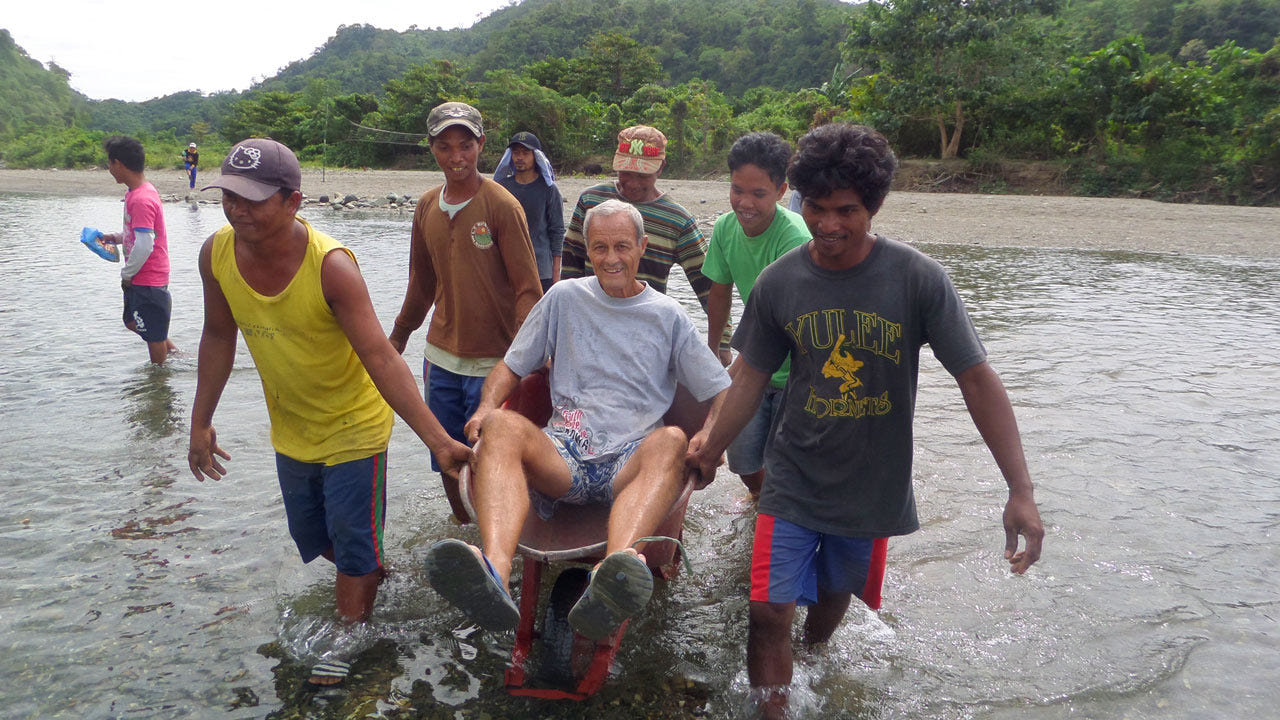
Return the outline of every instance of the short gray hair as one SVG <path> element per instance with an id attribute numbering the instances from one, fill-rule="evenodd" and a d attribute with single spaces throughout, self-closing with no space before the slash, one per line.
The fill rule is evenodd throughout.
<path id="1" fill-rule="evenodd" d="M 638 209 L 634 205 L 618 199 L 609 199 L 588 210 L 584 216 L 582 232 L 584 244 L 588 244 L 589 225 L 594 217 L 608 217 L 620 214 L 626 214 L 632 222 L 635 228 L 635 238 L 638 244 L 645 234 L 643 217 Z"/>

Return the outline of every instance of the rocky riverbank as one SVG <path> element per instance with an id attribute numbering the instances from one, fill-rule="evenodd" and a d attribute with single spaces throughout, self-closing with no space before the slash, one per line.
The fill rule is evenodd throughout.
<path id="1" fill-rule="evenodd" d="M 876 231 L 908 241 L 1026 247 L 1101 249 L 1280 258 L 1280 208 L 1169 204 L 1146 200 L 1052 196 L 964 194 L 893 191 L 872 225 Z M 428 171 L 304 169 L 302 189 L 310 207 L 324 206 L 336 212 L 385 209 L 407 213 L 423 191 L 442 182 L 441 173 Z M 67 195 L 122 196 L 123 191 L 105 170 L 0 170 L 0 193 L 29 193 Z M 717 217 L 728 210 L 728 182 L 711 180 L 662 180 L 658 186 L 692 213 L 707 233 Z M 189 191 L 183 171 L 150 171 L 147 176 L 168 201 L 217 204 L 218 191 Z M 559 180 L 567 216 L 582 189 L 608 178 L 575 176 Z M 215 170 L 198 178 L 197 187 L 218 176 Z"/>

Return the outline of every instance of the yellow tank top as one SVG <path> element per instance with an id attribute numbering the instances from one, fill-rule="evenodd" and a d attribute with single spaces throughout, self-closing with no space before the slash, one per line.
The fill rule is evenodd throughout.
<path id="1" fill-rule="evenodd" d="M 233 229 L 227 224 L 214 235 L 210 265 L 254 360 L 261 379 L 271 423 L 271 440 L 276 451 L 298 461 L 331 465 L 372 456 L 387 448 L 393 421 L 392 411 L 380 394 L 350 344 L 323 295 L 321 284 L 321 265 L 327 253 L 337 250 L 355 255 L 331 237 L 316 231 L 301 218 L 308 231 L 308 247 L 302 263 L 287 287 L 275 296 L 260 295 L 247 284 L 236 265 Z"/>

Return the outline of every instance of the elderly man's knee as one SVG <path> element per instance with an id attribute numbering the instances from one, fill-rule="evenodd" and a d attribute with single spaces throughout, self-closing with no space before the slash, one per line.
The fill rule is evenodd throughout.
<path id="1" fill-rule="evenodd" d="M 516 412 L 502 408 L 498 408 L 491 411 L 486 417 L 482 426 L 482 430 L 508 431 L 521 425 L 521 421 L 528 422 L 525 418 Z"/>
<path id="2" fill-rule="evenodd" d="M 679 453 L 682 457 L 688 445 L 688 439 L 684 431 L 679 427 L 672 425 L 665 425 L 652 432 L 650 436 L 655 441 L 661 444 L 664 448 L 668 448 L 675 452 Z"/>
<path id="3" fill-rule="evenodd" d="M 492 452 L 497 451 L 501 448 L 517 447 L 523 444 L 527 429 L 534 427 L 530 421 L 516 412 L 504 409 L 495 409 L 486 416 L 481 427 L 481 435 L 484 441 L 481 445 L 479 453 L 484 454 L 486 449 Z"/>

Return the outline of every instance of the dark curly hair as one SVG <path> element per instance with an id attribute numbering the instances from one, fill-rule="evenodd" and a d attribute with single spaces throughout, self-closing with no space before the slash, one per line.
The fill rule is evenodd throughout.
<path id="1" fill-rule="evenodd" d="M 860 125 L 834 123 L 817 127 L 801 138 L 787 173 L 791 187 L 803 197 L 820 199 L 842 189 L 850 189 L 858 193 L 864 207 L 873 214 L 879 210 L 889 190 L 897 165 L 897 160 L 886 138 L 874 129 Z"/>
<path id="2" fill-rule="evenodd" d="M 792 148 L 784 139 L 770 132 L 753 132 L 738 139 L 731 148 L 728 155 L 728 165 L 731 172 L 735 171 L 744 165 L 749 164 L 755 165 L 767 173 L 776 186 L 780 187 L 786 179 L 787 167 L 792 155 Z"/>

